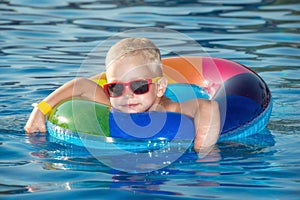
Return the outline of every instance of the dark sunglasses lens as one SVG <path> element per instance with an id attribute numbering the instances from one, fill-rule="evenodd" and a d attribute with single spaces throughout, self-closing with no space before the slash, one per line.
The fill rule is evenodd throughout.
<path id="1" fill-rule="evenodd" d="M 135 94 L 143 94 L 148 92 L 149 90 L 149 86 L 147 81 L 143 80 L 138 80 L 140 81 L 135 81 L 131 82 L 130 86 L 132 90 Z"/>
<path id="2" fill-rule="evenodd" d="M 108 94 L 113 97 L 121 96 L 123 92 L 124 88 L 125 87 L 121 84 L 110 84 L 109 86 L 108 84 L 107 91 L 108 89 Z"/>

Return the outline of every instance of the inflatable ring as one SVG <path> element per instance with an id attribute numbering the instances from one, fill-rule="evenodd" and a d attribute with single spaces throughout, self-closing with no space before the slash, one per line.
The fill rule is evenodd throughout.
<path id="1" fill-rule="evenodd" d="M 230 140 L 250 136 L 263 130 L 266 126 L 270 117 L 272 106 L 271 95 L 266 83 L 255 72 L 240 64 L 225 59 L 206 57 L 174 57 L 162 59 L 164 74 L 170 79 L 165 95 L 174 101 L 180 102 L 196 98 L 212 99 L 218 102 L 220 109 L 222 130 L 218 141 Z M 82 140 L 88 138 L 92 141 L 99 137 L 107 139 L 118 138 L 152 140 L 193 140 L 195 133 L 193 120 L 186 116 L 178 113 L 166 112 L 148 112 L 132 114 L 118 112 L 104 105 L 78 99 L 74 99 L 62 103 L 58 105 L 49 113 L 47 123 L 47 129 L 51 136 L 57 139 L 70 143 L 83 146 Z"/>

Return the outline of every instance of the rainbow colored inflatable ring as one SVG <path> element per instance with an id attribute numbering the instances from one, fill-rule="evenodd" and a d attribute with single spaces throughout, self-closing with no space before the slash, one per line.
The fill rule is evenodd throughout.
<path id="1" fill-rule="evenodd" d="M 272 108 L 271 94 L 266 84 L 255 72 L 244 66 L 228 60 L 218 58 L 204 57 L 173 57 L 163 59 L 163 68 L 165 76 L 169 78 L 170 82 L 165 95 L 174 101 L 180 102 L 196 98 L 201 98 L 212 99 L 218 101 L 220 109 L 222 130 L 218 141 L 231 140 L 249 136 L 260 132 L 265 128 L 269 120 Z M 148 112 L 132 114 L 118 112 L 104 105 L 78 99 L 73 99 L 62 103 L 56 106 L 48 116 L 47 125 L 47 129 L 50 135 L 57 139 L 73 144 L 82 146 L 81 140 L 90 136 L 93 138 L 97 137 L 148 140 L 191 140 L 196 136 L 192 119 L 182 114 L 169 112 Z"/>

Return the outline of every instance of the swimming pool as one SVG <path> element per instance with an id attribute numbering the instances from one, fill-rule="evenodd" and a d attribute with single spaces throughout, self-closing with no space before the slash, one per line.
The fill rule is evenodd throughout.
<path id="1" fill-rule="evenodd" d="M 229 199 L 251 198 L 274 199 L 297 199 L 300 195 L 300 162 L 299 155 L 300 136 L 299 109 L 300 103 L 299 54 L 300 4 L 295 1 L 268 1 L 248 0 L 241 3 L 232 0 L 170 1 L 131 1 L 47 0 L 42 2 L 27 0 L 9 0 L 0 2 L 0 44 L 1 48 L 0 99 L 0 199 L 53 199 L 57 198 L 100 199 Z M 89 76 L 95 73 L 94 66 L 80 67 L 88 54 L 102 41 L 115 34 L 126 30 L 151 26 L 176 30 L 197 41 L 209 55 L 233 60 L 250 67 L 257 72 L 269 85 L 274 101 L 274 105 L 268 129 L 253 137 L 240 141 L 219 143 L 213 152 L 202 160 L 192 151 L 188 151 L 173 163 L 161 169 L 146 173 L 129 173 L 116 170 L 105 165 L 82 149 L 58 143 L 42 134 L 27 136 L 22 130 L 32 108 L 31 104 L 40 100 L 60 85 L 77 76 Z M 183 48 L 183 41 L 173 38 L 166 41 L 161 41 L 161 44 L 181 53 L 192 54 L 196 52 L 194 47 Z M 105 55 L 105 46 L 96 59 L 102 60 Z M 163 56 L 173 55 L 171 51 L 162 50 Z M 96 70 L 105 69 L 100 67 Z"/>

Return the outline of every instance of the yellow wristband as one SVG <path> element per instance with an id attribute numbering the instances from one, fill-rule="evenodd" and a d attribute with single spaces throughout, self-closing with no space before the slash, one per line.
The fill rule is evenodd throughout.
<path id="1" fill-rule="evenodd" d="M 52 109 L 52 107 L 45 101 L 41 101 L 37 106 L 38 109 L 45 115 L 49 113 Z"/>

